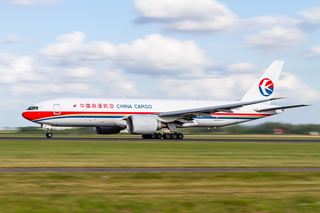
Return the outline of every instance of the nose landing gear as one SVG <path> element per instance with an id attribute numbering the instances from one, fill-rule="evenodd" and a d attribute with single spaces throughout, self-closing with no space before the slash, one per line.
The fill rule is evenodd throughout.
<path id="1" fill-rule="evenodd" d="M 47 138 L 52 138 L 53 134 L 51 132 L 47 132 L 46 135 Z"/>
<path id="2" fill-rule="evenodd" d="M 46 131 L 47 131 L 46 136 L 48 138 L 52 138 L 53 134 L 51 132 L 51 125 L 42 124 L 41 127 L 42 128 Z"/>

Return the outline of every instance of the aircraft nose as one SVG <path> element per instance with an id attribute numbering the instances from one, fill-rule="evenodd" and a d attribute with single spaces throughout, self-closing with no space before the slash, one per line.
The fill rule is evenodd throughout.
<path id="1" fill-rule="evenodd" d="M 23 112 L 22 115 L 24 118 L 30 120 L 29 117 L 29 113 L 27 112 Z"/>

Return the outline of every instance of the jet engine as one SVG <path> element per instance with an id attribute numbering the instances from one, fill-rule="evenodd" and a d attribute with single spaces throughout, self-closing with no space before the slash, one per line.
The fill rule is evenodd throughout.
<path id="1" fill-rule="evenodd" d="M 94 130 L 96 134 L 117 134 L 122 130 L 125 128 L 117 127 L 94 127 Z"/>
<path id="2" fill-rule="evenodd" d="M 154 133 L 158 130 L 162 128 L 163 126 L 160 121 L 156 118 L 152 116 L 146 115 L 132 115 L 128 117 L 127 122 L 127 128 L 129 133 L 134 134 L 150 134 Z"/>

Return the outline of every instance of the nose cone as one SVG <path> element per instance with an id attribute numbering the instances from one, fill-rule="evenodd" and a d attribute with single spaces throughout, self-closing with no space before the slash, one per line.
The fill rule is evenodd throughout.
<path id="1" fill-rule="evenodd" d="M 30 117 L 29 112 L 25 111 L 27 112 L 23 112 L 22 115 L 25 119 L 30 120 Z"/>

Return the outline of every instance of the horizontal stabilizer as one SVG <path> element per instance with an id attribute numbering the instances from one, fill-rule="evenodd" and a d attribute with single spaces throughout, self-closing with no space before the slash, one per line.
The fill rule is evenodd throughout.
<path id="1" fill-rule="evenodd" d="M 295 108 L 302 107 L 311 106 L 309 105 L 292 105 L 290 106 L 274 107 L 262 109 L 257 109 L 254 111 L 261 112 L 271 111 L 285 109 Z"/>

